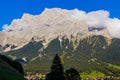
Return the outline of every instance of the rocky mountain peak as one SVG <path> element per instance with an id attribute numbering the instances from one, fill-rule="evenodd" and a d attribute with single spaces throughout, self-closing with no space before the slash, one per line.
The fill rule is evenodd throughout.
<path id="1" fill-rule="evenodd" d="M 0 33 L 0 37 L 3 37 L 0 40 L 0 45 L 10 44 L 14 44 L 15 46 L 19 46 L 23 45 L 27 43 L 33 38 L 37 41 L 41 40 L 45 40 L 48 43 L 52 40 L 58 37 L 59 36 L 67 36 L 70 40 L 71 38 L 71 34 L 73 38 L 84 38 L 91 35 L 102 35 L 106 37 L 111 38 L 106 29 L 98 30 L 100 31 L 96 30 L 89 31 L 89 25 L 83 21 L 81 21 L 78 19 L 74 18 L 75 14 L 75 13 L 79 13 L 79 10 L 75 9 L 76 10 L 67 10 L 58 8 L 48 9 L 46 8 L 41 14 L 37 15 L 33 15 L 25 13 L 22 17 L 21 19 L 16 19 L 12 21 L 11 25 L 5 27 L 5 29 L 1 32 Z"/>

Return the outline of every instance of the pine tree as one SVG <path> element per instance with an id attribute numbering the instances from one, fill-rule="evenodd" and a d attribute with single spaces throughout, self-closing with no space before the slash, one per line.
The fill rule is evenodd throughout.
<path id="1" fill-rule="evenodd" d="M 59 57 L 57 53 L 54 59 L 53 58 L 53 63 L 52 64 L 50 74 L 49 72 L 46 76 L 46 80 L 65 80 L 63 68 L 63 65 L 62 65 L 60 57 Z"/>

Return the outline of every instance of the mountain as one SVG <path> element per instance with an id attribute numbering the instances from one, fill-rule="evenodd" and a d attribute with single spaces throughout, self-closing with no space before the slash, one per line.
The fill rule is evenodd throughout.
<path id="1" fill-rule="evenodd" d="M 89 31 L 90 29 L 91 28 L 94 27 L 89 25 L 83 21 L 80 20 L 75 17 L 78 12 L 80 12 L 80 11 L 76 9 L 74 10 L 67 10 L 58 8 L 48 9 L 47 8 L 39 15 L 34 16 L 30 14 L 24 14 L 21 19 L 14 19 L 10 25 L 8 26 L 4 26 L 4 28 L 2 32 L 0 32 L 1 39 L 0 40 L 0 45 L 4 47 L 7 44 L 19 47 L 17 49 L 23 46 L 28 43 L 33 37 L 35 41 L 45 40 L 47 45 L 51 40 L 52 40 L 60 36 L 62 37 L 66 35 L 69 38 L 71 38 L 71 34 L 74 37 L 83 38 L 89 36 L 93 34 L 98 35 L 102 35 L 110 38 L 110 36 L 107 30 L 106 29 L 102 29 L 98 28 L 102 31 L 92 29 L 94 30 Z M 3 51 L 8 51 L 12 49 L 10 48 L 8 48 Z M 79 37 L 80 36 L 82 37 Z M 89 27 L 90 26 L 90 28 Z"/>
<path id="2" fill-rule="evenodd" d="M 22 18 L 13 20 L 13 21 L 10 26 L 5 26 L 3 31 L 0 34 L 1 37 L 0 42 L 0 50 L 2 54 L 9 56 L 12 58 L 14 57 L 18 59 L 22 59 L 23 57 L 27 59 L 26 65 L 23 65 L 26 72 L 32 71 L 33 72 L 42 72 L 44 73 L 49 71 L 49 67 L 53 58 L 54 54 L 59 54 L 61 57 L 64 64 L 65 68 L 66 69 L 70 67 L 74 67 L 78 69 L 80 73 L 81 72 L 85 72 L 89 73 L 94 70 L 100 72 L 104 73 L 106 75 L 120 75 L 120 50 L 119 42 L 120 44 L 120 39 L 118 38 L 113 37 L 106 26 L 106 25 L 99 26 L 98 22 L 95 20 L 96 26 L 94 23 L 94 26 L 92 21 L 94 21 L 93 16 L 96 15 L 100 16 L 100 20 L 102 14 L 98 14 L 98 12 L 88 13 L 88 14 L 78 10 L 77 9 L 73 10 L 68 10 L 56 8 L 52 8 L 54 9 L 46 9 L 39 15 L 34 16 L 29 14 L 24 14 Z M 85 22 L 84 18 L 80 15 L 78 16 L 79 12 L 81 14 L 86 14 L 90 19 L 91 17 L 90 22 Z"/>

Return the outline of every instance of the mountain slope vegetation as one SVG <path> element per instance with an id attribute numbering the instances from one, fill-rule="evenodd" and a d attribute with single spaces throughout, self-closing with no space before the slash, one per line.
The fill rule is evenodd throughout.
<path id="1" fill-rule="evenodd" d="M 26 57 L 28 60 L 28 61 L 24 67 L 25 71 L 39 71 L 43 72 L 43 73 L 48 71 L 49 69 L 50 63 L 53 58 L 54 55 L 56 54 L 60 54 L 63 62 L 65 65 L 65 67 L 66 69 L 71 66 L 76 68 L 81 72 L 90 72 L 93 70 L 97 71 L 102 72 L 107 75 L 119 75 L 120 73 L 120 69 L 115 67 L 109 66 L 109 64 L 111 64 L 115 66 L 117 65 L 120 66 L 119 57 L 120 57 L 119 46 L 120 40 L 118 39 L 112 39 L 110 44 L 109 45 L 105 37 L 101 36 L 102 35 L 97 36 L 93 35 L 95 36 L 91 36 L 78 40 L 74 40 L 66 38 L 63 37 L 61 42 L 58 37 L 57 38 L 53 40 L 48 44 L 46 48 L 43 48 L 42 41 L 36 42 L 31 42 L 26 45 L 20 49 L 7 52 L 6 55 L 13 55 L 17 57 L 18 58 Z M 39 51 L 42 47 L 43 50 L 41 52 Z"/>

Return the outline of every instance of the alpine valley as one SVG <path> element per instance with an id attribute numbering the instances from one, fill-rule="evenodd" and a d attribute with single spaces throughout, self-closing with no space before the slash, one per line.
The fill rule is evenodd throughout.
<path id="1" fill-rule="evenodd" d="M 58 8 L 54 8 L 52 9 L 45 9 L 40 15 L 36 15 L 34 16 L 30 14 L 24 14 L 21 19 L 16 19 L 12 21 L 11 25 L 7 26 L 5 26 L 3 31 L 1 32 L 0 33 L 0 53 L 8 56 L 14 60 L 17 60 L 23 63 L 24 69 L 27 72 L 40 72 L 44 73 L 48 72 L 52 61 L 55 54 L 59 54 L 62 60 L 65 69 L 72 67 L 76 68 L 80 73 L 84 72 L 89 73 L 93 71 L 96 71 L 102 73 L 106 75 L 120 75 L 120 39 L 112 37 L 112 36 L 106 27 L 102 26 L 92 26 L 88 24 L 83 20 L 81 16 L 79 20 L 75 15 L 81 13 L 83 13 L 82 12 L 76 9 L 72 10 L 67 10 Z M 92 15 L 92 13 L 88 13 L 87 16 Z M 92 24 L 92 19 L 91 22 Z"/>

